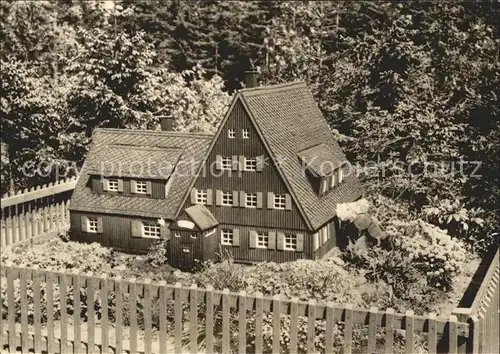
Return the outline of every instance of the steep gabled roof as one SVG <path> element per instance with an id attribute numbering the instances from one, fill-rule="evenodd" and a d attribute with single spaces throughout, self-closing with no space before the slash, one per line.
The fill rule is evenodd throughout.
<path id="1" fill-rule="evenodd" d="M 306 220 L 312 229 L 316 229 L 320 227 L 334 216 L 337 203 L 354 201 L 362 195 L 362 187 L 354 173 L 346 174 L 343 182 L 321 197 L 316 193 L 311 184 L 305 175 L 302 162 L 298 155 L 302 151 L 321 144 L 327 156 L 334 156 L 339 164 L 347 160 L 332 134 L 331 130 L 318 107 L 314 99 L 304 83 L 293 83 L 281 85 L 244 89 L 239 92 L 242 101 L 268 149 L 291 194 Z"/>
<path id="2" fill-rule="evenodd" d="M 195 176 L 194 172 L 201 163 L 213 136 L 205 134 L 195 134 L 174 132 L 113 129 L 99 129 L 95 131 L 86 161 L 80 174 L 79 180 L 72 196 L 70 209 L 77 211 L 115 213 L 124 215 L 165 218 L 173 220 L 176 216 L 178 207 L 182 203 L 188 188 Z M 109 152 L 123 147 L 127 146 L 123 151 L 117 154 L 133 153 L 134 158 L 145 158 L 144 152 L 162 155 L 155 163 L 158 164 L 165 160 L 172 161 L 177 160 L 174 171 L 171 175 L 167 170 L 164 179 L 171 179 L 169 191 L 165 199 L 157 199 L 123 196 L 114 196 L 94 193 L 88 185 L 90 176 L 95 173 L 94 166 L 104 159 Z M 139 170 L 136 176 L 132 170 L 131 177 L 139 177 L 150 178 Z M 141 163 L 147 165 L 147 160 L 142 160 Z M 132 162 L 130 157 L 127 157 L 127 161 Z M 166 152 L 164 157 L 160 150 Z M 118 155 L 114 155 L 113 159 L 119 157 Z"/>

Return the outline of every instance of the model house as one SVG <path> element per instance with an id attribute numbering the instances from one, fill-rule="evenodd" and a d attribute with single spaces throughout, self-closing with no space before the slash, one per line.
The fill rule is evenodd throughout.
<path id="1" fill-rule="evenodd" d="M 290 261 L 301 259 L 318 259 L 343 240 L 336 215 L 336 204 L 354 201 L 361 197 L 362 188 L 305 83 L 297 83 L 257 87 L 255 74 L 249 74 L 246 88 L 237 92 L 215 135 L 174 132 L 169 118 L 162 119 L 162 131 L 150 131 L 115 129 L 99 129 L 95 132 L 89 152 L 71 201 L 71 236 L 74 240 L 99 243 L 125 252 L 145 253 L 153 242 L 163 238 L 168 240 L 168 260 L 174 266 L 186 269 L 200 261 L 215 260 L 221 252 L 229 252 L 237 262 Z"/>

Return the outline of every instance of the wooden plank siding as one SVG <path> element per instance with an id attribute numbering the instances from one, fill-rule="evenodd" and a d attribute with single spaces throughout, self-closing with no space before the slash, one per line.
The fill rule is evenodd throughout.
<path id="1" fill-rule="evenodd" d="M 329 231 L 329 236 L 327 240 L 324 244 L 320 244 L 319 248 L 313 252 L 313 259 L 321 259 L 330 250 L 334 247 L 338 245 L 338 239 L 337 235 L 339 235 L 339 225 L 338 218 L 334 217 L 328 224 L 330 225 Z"/>
<path id="2" fill-rule="evenodd" d="M 139 238 L 131 236 L 131 220 L 155 221 L 158 219 L 135 218 L 127 216 L 71 211 L 70 213 L 71 227 L 69 232 L 73 240 L 88 243 L 97 242 L 107 247 L 111 247 L 117 250 L 133 253 L 141 254 L 146 253 L 149 247 L 159 239 L 147 238 Z M 83 232 L 80 227 L 82 216 L 93 217 L 102 217 L 103 233 L 93 233 Z"/>
<path id="3" fill-rule="evenodd" d="M 130 196 L 136 198 L 142 198 L 165 199 L 165 186 L 166 182 L 159 180 L 153 180 L 134 178 L 134 180 L 141 181 L 151 181 L 151 189 L 152 193 L 151 195 L 141 194 L 137 194 L 131 193 L 131 182 L 132 178 L 117 178 L 123 180 L 123 192 L 115 192 L 103 191 L 103 188 L 100 176 L 91 176 L 89 179 L 90 186 L 94 192 L 102 194 L 111 195 Z"/>
<path id="4" fill-rule="evenodd" d="M 219 222 L 224 224 L 256 226 L 302 230 L 306 230 L 306 225 L 299 211 L 293 202 L 292 210 L 268 210 L 267 205 L 267 191 L 277 194 L 290 194 L 276 169 L 272 164 L 268 152 L 258 135 L 241 103 L 237 101 L 220 135 L 208 157 L 203 170 L 195 183 L 194 188 L 201 190 L 212 189 L 215 202 L 215 190 L 230 191 L 244 191 L 248 193 L 263 192 L 263 209 L 238 207 L 216 206 L 215 203 L 207 207 Z M 217 155 L 228 157 L 235 156 L 253 157 L 264 156 L 266 163 L 262 172 L 250 171 L 213 171 Z M 249 129 L 250 139 L 242 139 L 242 129 Z M 233 139 L 228 138 L 228 129 L 234 129 L 237 136 Z M 185 203 L 184 209 L 192 205 L 189 197 Z"/>

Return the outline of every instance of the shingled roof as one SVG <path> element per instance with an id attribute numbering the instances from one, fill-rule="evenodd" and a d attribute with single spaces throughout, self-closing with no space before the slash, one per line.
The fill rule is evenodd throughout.
<path id="1" fill-rule="evenodd" d="M 160 217 L 168 219 L 175 219 L 178 208 L 182 201 L 190 184 L 194 178 L 194 173 L 202 161 L 214 135 L 158 131 L 151 131 L 116 129 L 97 129 L 94 134 L 87 158 L 72 196 L 70 209 L 77 211 L 115 213 L 125 215 L 151 217 Z M 137 198 L 131 197 L 106 195 L 93 192 L 88 186 L 90 176 L 101 172 L 101 162 L 106 160 L 119 162 L 121 158 L 126 162 L 140 161 L 147 165 L 149 160 L 153 161 L 152 168 L 141 171 L 126 171 L 126 176 L 165 179 L 172 178 L 171 187 L 166 199 Z M 176 161 L 174 174 L 166 168 L 159 173 L 161 167 Z M 107 171 L 108 174 L 117 175 L 114 171 Z"/>
<path id="2" fill-rule="evenodd" d="M 322 154 L 338 159 L 340 163 L 346 161 L 346 157 L 333 136 L 330 128 L 305 84 L 300 82 L 288 84 L 253 88 L 240 90 L 238 97 L 241 97 L 242 101 L 274 160 L 298 207 L 312 229 L 317 229 L 330 220 L 335 213 L 337 204 L 356 200 L 362 195 L 363 189 L 354 173 L 346 174 L 343 182 L 324 195 L 319 196 L 312 187 L 303 170 L 303 164 L 299 156 L 300 152 L 321 144 L 322 148 Z"/>

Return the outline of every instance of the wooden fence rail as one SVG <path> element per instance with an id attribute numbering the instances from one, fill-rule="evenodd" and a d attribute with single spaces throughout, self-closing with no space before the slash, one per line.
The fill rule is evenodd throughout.
<path id="1" fill-rule="evenodd" d="M 320 304 L 313 300 L 306 302 L 295 299 L 285 299 L 279 295 L 269 297 L 259 294 L 233 293 L 226 289 L 221 291 L 208 288 L 189 287 L 145 280 L 113 278 L 89 274 L 55 273 L 43 270 L 3 266 L 1 270 L 2 282 L 6 287 L 2 289 L 2 314 L 1 345 L 8 353 L 16 350 L 29 351 L 104 353 L 113 352 L 120 353 L 221 352 L 315 352 L 319 350 L 328 353 L 341 351 L 345 353 L 358 352 L 415 352 L 416 335 L 424 339 L 429 352 L 437 353 L 437 342 L 446 337 L 450 352 L 456 352 L 459 341 L 469 336 L 469 324 L 460 322 L 453 315 L 448 319 L 438 318 L 433 314 L 418 316 L 411 311 L 401 314 L 390 309 L 383 311 L 376 308 L 355 310 L 350 304 Z M 341 329 L 342 339 L 338 340 L 335 328 Z"/>
<path id="2" fill-rule="evenodd" d="M 2 197 L 1 202 L 1 207 L 2 211 L 0 237 L 0 247 L 3 247 L 14 244 L 66 227 L 69 223 L 69 210 L 68 212 L 70 198 L 77 181 L 76 177 L 65 180 L 62 180 L 57 182 L 24 190 L 12 195 L 8 194 Z"/>

